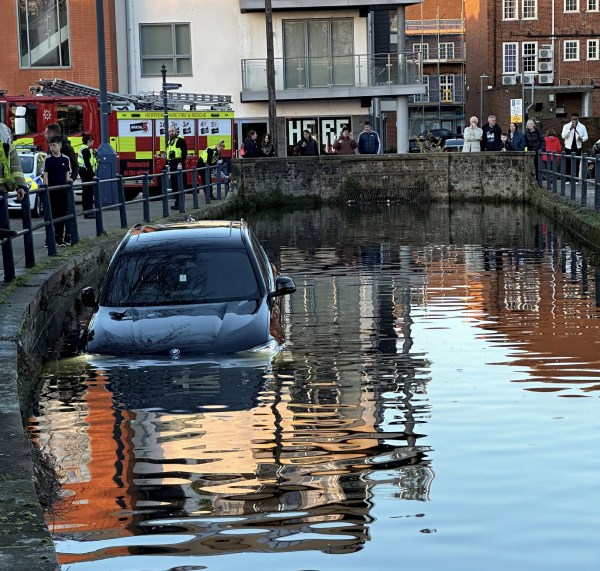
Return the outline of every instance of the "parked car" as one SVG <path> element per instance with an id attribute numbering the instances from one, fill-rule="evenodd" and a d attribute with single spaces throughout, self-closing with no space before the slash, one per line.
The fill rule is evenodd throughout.
<path id="1" fill-rule="evenodd" d="M 464 144 L 464 139 L 455 138 L 451 138 L 444 141 L 442 147 L 443 151 L 448 152 L 462 152 Z"/>
<path id="2" fill-rule="evenodd" d="M 30 191 L 35 190 L 44 183 L 42 178 L 46 154 L 35 147 L 23 146 L 18 146 L 17 151 L 21 165 L 21 167 Z M 41 214 L 41 195 L 37 193 L 33 193 L 29 195 L 29 199 L 32 216 L 36 217 Z M 17 211 L 21 212 L 22 208 L 21 203 L 17 202 L 14 197 L 8 199 L 7 203 L 9 211 Z"/>
<path id="3" fill-rule="evenodd" d="M 432 141 L 440 145 L 448 139 L 455 138 L 461 138 L 458 134 L 452 132 L 447 129 L 440 128 L 438 129 L 432 129 L 422 132 L 418 137 L 419 140 L 424 141 Z"/>
<path id="4" fill-rule="evenodd" d="M 177 359 L 209 354 L 229 354 L 241 352 L 276 353 L 284 342 L 281 299 L 296 290 L 293 279 L 278 274 L 246 222 L 202 221 L 185 223 L 137 225 L 130 230 L 115 252 L 96 301 L 93 288 L 84 288 L 82 298 L 85 306 L 95 307 L 83 339 L 85 350 L 90 353 L 136 357 L 150 356 Z"/>

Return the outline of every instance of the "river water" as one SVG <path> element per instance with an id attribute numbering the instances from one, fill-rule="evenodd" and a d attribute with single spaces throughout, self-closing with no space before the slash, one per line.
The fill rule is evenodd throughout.
<path id="1" fill-rule="evenodd" d="M 271 363 L 226 361 L 214 366 L 190 363 L 155 366 L 82 357 L 52 361 L 45 370 L 39 408 L 29 426 L 43 447 L 54 455 L 64 483 L 64 502 L 48 520 L 63 570 L 167 571 L 236 569 L 350 571 L 367 569 L 448 570 L 475 571 L 597 569 L 600 565 L 600 400 L 600 274 L 594 262 L 574 248 L 539 215 L 524 208 L 508 206 L 461 207 L 380 205 L 250 217 L 254 230 L 281 272 L 294 278 L 298 290 L 286 300 L 286 349 Z"/>

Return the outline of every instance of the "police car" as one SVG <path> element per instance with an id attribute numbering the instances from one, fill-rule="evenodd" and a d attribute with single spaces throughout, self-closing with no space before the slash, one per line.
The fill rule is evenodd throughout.
<path id="1" fill-rule="evenodd" d="M 43 180 L 42 176 L 46 154 L 40 151 L 35 147 L 17 145 L 17 150 L 23 173 L 30 191 L 36 190 L 43 184 Z M 32 191 L 29 195 L 29 199 L 32 216 L 36 217 L 41 215 L 41 195 Z M 14 196 L 8 199 L 8 210 L 21 211 L 21 203 L 17 203 Z"/>

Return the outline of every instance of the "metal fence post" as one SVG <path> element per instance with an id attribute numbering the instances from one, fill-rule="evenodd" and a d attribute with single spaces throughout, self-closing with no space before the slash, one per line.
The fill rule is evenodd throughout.
<path id="1" fill-rule="evenodd" d="M 177 170 L 176 177 L 177 179 L 178 191 L 175 197 L 178 203 L 179 207 L 179 212 L 182 213 L 185 211 L 185 193 L 184 184 L 183 170 Z"/>
<path id="2" fill-rule="evenodd" d="M 66 191 L 67 195 L 67 218 L 65 221 L 65 235 L 68 232 L 71 244 L 76 244 L 79 240 L 78 228 L 75 204 L 73 181 L 69 181 Z"/>
<path id="3" fill-rule="evenodd" d="M 32 223 L 30 201 L 30 195 L 29 190 L 25 190 L 25 196 L 21 203 L 21 207 L 23 228 L 27 231 L 23 234 L 24 241 L 25 267 L 29 268 L 35 266 L 35 255 L 33 239 Z"/>
<path id="4" fill-rule="evenodd" d="M 570 176 L 571 200 L 575 201 L 576 197 L 576 172 L 577 168 L 576 159 L 577 155 L 571 152 Z"/>
<path id="5" fill-rule="evenodd" d="M 594 204 L 596 211 L 600 211 L 600 156 L 596 154 L 595 161 L 595 168 L 594 199 Z"/>
<path id="6" fill-rule="evenodd" d="M 7 237 L 2 244 L 3 265 L 4 273 L 4 281 L 7 283 L 11 281 L 15 278 L 15 269 L 14 258 L 11 239 Z M 7 196 L 5 192 L 0 192 L 0 227 L 7 229 L 10 229 L 8 208 L 7 201 Z"/>
<path id="7" fill-rule="evenodd" d="M 588 159 L 587 154 L 583 154 L 581 161 L 581 174 L 582 172 L 581 179 L 581 204 L 585 206 L 587 205 L 587 179 Z"/>
<path id="8" fill-rule="evenodd" d="M 100 185 L 100 181 L 98 177 L 94 177 L 93 193 L 94 195 L 94 202 L 96 210 L 95 212 L 96 230 L 96 235 L 99 236 L 104 233 L 103 220 L 103 215 L 101 198 Z"/>
<path id="9" fill-rule="evenodd" d="M 127 220 L 126 203 L 124 193 L 124 186 L 123 177 L 120 173 L 116 175 L 117 181 L 117 192 L 119 205 L 121 228 L 127 228 L 128 226 Z"/>
<path id="10" fill-rule="evenodd" d="M 195 166 L 192 171 L 192 191 L 193 209 L 199 209 L 198 190 L 198 170 Z"/>
<path id="11" fill-rule="evenodd" d="M 52 212 L 50 200 L 49 189 L 47 185 L 43 185 L 42 188 L 43 211 L 46 235 L 46 243 L 48 250 L 48 255 L 56 255 L 56 241 L 52 219 Z"/>
<path id="12" fill-rule="evenodd" d="M 143 199 L 143 218 L 145 222 L 150 222 L 150 212 L 149 189 L 149 179 L 148 174 L 146 171 L 143 175 L 142 181 L 143 189 L 142 187 Z"/>
<path id="13" fill-rule="evenodd" d="M 560 195 L 564 197 L 566 194 L 566 158 L 567 156 L 564 150 L 561 154 L 561 191 Z"/>
<path id="14" fill-rule="evenodd" d="M 163 213 L 163 217 L 167 218 L 169 214 L 168 191 L 168 183 L 167 178 L 169 175 L 166 167 L 159 176 L 161 176 L 161 187 L 162 195 Z"/>

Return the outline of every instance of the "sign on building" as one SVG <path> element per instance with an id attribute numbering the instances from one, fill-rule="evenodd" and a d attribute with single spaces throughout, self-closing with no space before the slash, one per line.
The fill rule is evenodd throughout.
<path id="1" fill-rule="evenodd" d="M 308 118 L 288 118 L 286 121 L 286 135 L 287 155 L 290 156 L 294 155 L 293 149 L 296 143 L 301 140 L 305 129 L 309 130 L 314 138 L 319 144 L 319 150 L 321 154 L 327 154 L 330 150 L 335 140 L 341 133 L 342 126 L 347 126 L 352 129 L 351 121 L 350 117 L 314 117 Z M 359 133 L 352 133 L 354 138 L 358 137 Z"/>
<path id="2" fill-rule="evenodd" d="M 510 99 L 510 122 L 515 123 L 523 123 L 523 110 L 522 99 Z"/>

